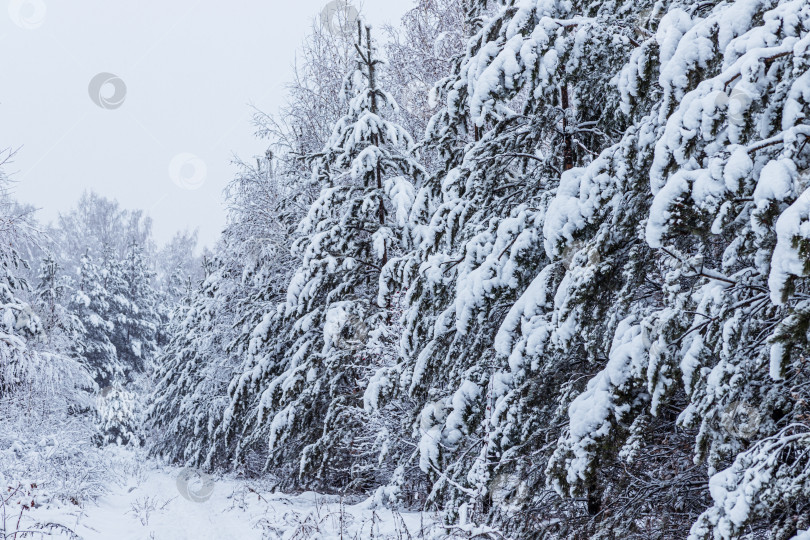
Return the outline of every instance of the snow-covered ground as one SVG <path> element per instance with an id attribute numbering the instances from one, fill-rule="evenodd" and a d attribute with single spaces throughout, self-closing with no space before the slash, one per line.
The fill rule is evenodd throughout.
<path id="1" fill-rule="evenodd" d="M 233 478 L 211 478 L 186 469 L 164 466 L 133 456 L 120 465 L 105 494 L 96 501 L 77 505 L 49 501 L 35 503 L 33 508 L 24 511 L 17 526 L 21 506 L 29 499 L 36 500 L 38 487 L 14 497 L 6 509 L 6 538 L 15 538 L 13 531 L 49 530 L 51 537 L 38 532 L 25 537 L 78 538 L 89 540 L 130 540 L 325 539 L 366 539 L 371 538 L 400 539 L 429 537 L 428 528 L 435 520 L 435 515 L 415 513 L 399 513 L 380 508 L 372 510 L 365 504 L 343 504 L 339 497 L 308 493 L 293 496 L 272 492 L 255 482 Z"/>

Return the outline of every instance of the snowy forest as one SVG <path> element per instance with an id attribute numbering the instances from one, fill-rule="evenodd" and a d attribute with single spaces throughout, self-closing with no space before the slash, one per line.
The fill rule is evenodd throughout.
<path id="1" fill-rule="evenodd" d="M 51 224 L 14 198 L 13 146 L 3 152 L 0 182 L 0 538 L 86 537 L 63 509 L 87 512 L 112 489 L 113 464 L 148 476 L 146 465 L 193 472 L 203 486 L 238 485 L 250 513 L 254 538 L 730 539 L 809 540 L 810 518 L 810 120 L 810 3 L 806 0 L 609 0 L 417 0 L 397 25 L 374 27 L 352 16 L 334 33 L 315 23 L 299 51 L 281 110 L 254 113 L 256 136 L 267 143 L 267 155 L 243 160 L 222 196 L 229 218 L 217 244 L 204 249 L 190 230 L 159 246 L 148 214 L 91 191 Z M 340 523 L 329 528 L 309 513 L 281 525 L 257 514 L 256 506 L 280 496 L 323 496 Z M 147 497 L 130 503 L 141 524 L 166 506 Z M 253 538 L 235 530 L 217 538 Z"/>

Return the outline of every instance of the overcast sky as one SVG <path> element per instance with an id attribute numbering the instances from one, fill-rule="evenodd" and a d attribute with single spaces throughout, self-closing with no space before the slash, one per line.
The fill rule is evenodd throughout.
<path id="1" fill-rule="evenodd" d="M 16 198 L 40 207 L 40 218 L 48 222 L 71 207 L 86 188 L 117 199 L 127 208 L 145 208 L 153 218 L 157 240 L 164 243 L 177 229 L 198 228 L 202 242 L 211 245 L 224 223 L 222 190 L 235 169 L 229 164 L 234 153 L 246 158 L 265 153 L 266 143 L 253 137 L 251 104 L 270 113 L 283 101 L 283 85 L 289 78 L 294 58 L 313 20 L 329 5 L 329 0 L 228 0 L 143 0 L 136 2 L 116 0 L 2 0 L 8 3 L 7 13 L 0 12 L 0 45 L 5 53 L 0 58 L 0 147 L 21 148 L 8 172 L 14 172 Z M 394 22 L 411 6 L 411 0 L 364 0 L 362 14 L 375 25 Z M 95 80 L 96 96 L 91 98 L 90 83 Z"/>

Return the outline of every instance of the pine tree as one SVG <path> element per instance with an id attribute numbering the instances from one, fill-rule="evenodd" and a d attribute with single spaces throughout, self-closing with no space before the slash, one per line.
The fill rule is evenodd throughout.
<path id="1" fill-rule="evenodd" d="M 153 286 L 154 273 L 150 268 L 140 245 L 134 243 L 129 246 L 122 264 L 108 262 L 108 271 L 111 278 L 109 283 L 114 283 L 118 289 L 112 292 L 119 299 L 117 312 L 115 316 L 116 322 L 111 339 L 116 347 L 119 362 L 124 364 L 131 380 L 136 374 L 147 372 L 157 350 L 156 338 L 159 319 L 157 312 L 157 294 Z M 121 279 L 113 278 L 119 274 Z"/>
<path id="2" fill-rule="evenodd" d="M 228 451 L 222 447 L 225 438 L 216 438 L 215 428 L 222 422 L 222 414 L 228 402 L 227 385 L 232 375 L 233 367 L 226 349 L 232 330 L 232 314 L 228 313 L 232 300 L 234 280 L 222 265 L 214 261 L 214 268 L 206 278 L 201 288 L 188 299 L 188 305 L 177 306 L 168 330 L 172 338 L 157 361 L 156 381 L 147 413 L 152 440 L 151 451 L 177 462 L 219 467 L 227 464 Z"/>
<path id="3" fill-rule="evenodd" d="M 4 397 L 25 386 L 37 353 L 30 348 L 29 342 L 43 331 L 41 320 L 37 317 L 28 303 L 24 302 L 20 295 L 28 291 L 30 287 L 27 281 L 19 276 L 20 270 L 28 266 L 13 244 L 9 245 L 4 242 L 0 246 L 0 396 Z M 2 212 L 0 216 L 0 229 L 6 234 L 17 233 L 19 225 L 15 222 L 19 217 Z M 0 171 L 0 210 L 5 210 L 4 178 Z"/>
<path id="4" fill-rule="evenodd" d="M 218 248 L 218 256 L 205 262 L 206 279 L 176 308 L 166 332 L 173 338 L 164 348 L 157 364 L 157 382 L 150 405 L 149 421 L 157 440 L 151 450 L 175 461 L 213 468 L 236 468 L 243 474 L 254 475 L 264 467 L 267 453 L 259 441 L 245 433 L 256 402 L 240 403 L 238 408 L 231 407 L 228 383 L 253 366 L 245 367 L 255 360 L 253 338 L 270 312 L 283 300 L 294 264 L 290 250 L 290 230 L 301 213 L 295 209 L 306 197 L 286 176 L 273 169 L 270 159 L 259 158 L 255 166 L 242 163 L 239 172 L 229 185 L 226 193 L 229 207 L 229 220 Z"/>
<path id="5" fill-rule="evenodd" d="M 337 123 L 324 150 L 312 156 L 313 178 L 321 183 L 322 190 L 298 229 L 303 238 L 293 247 L 302 260 L 290 282 L 287 298 L 277 316 L 272 313 L 258 330 L 254 356 L 284 355 L 264 368 L 260 378 L 242 382 L 263 392 L 255 423 L 260 432 L 269 434 L 273 463 L 291 464 L 299 455 L 301 482 L 353 489 L 368 487 L 370 462 L 377 456 L 368 448 L 361 448 L 358 440 L 363 435 L 362 381 L 370 375 L 374 363 L 361 346 L 367 330 L 385 324 L 387 306 L 377 304 L 382 267 L 409 244 L 405 220 L 413 198 L 413 181 L 419 182 L 423 171 L 408 153 L 414 142 L 402 128 L 384 118 L 395 106 L 389 94 L 378 88 L 378 72 L 382 64 L 375 53 L 369 28 L 358 27 L 357 69 L 347 77 L 343 92 L 349 111 Z M 264 343 L 268 326 L 290 323 L 292 334 L 283 341 Z M 237 387 L 234 393 L 237 400 L 246 398 L 242 388 Z"/>
<path id="6" fill-rule="evenodd" d="M 107 283 L 104 270 L 89 254 L 82 259 L 77 279 L 77 286 L 69 305 L 69 309 L 79 320 L 84 328 L 83 334 L 73 346 L 73 354 L 82 359 L 92 374 L 99 388 L 105 388 L 112 385 L 115 380 L 124 376 L 123 366 L 119 363 L 116 349 L 110 338 L 114 328 L 114 323 L 111 319 L 110 291 L 106 287 Z"/>
<path id="7" fill-rule="evenodd" d="M 155 254 L 155 275 L 153 280 L 156 298 L 157 328 L 155 339 L 156 345 L 161 348 L 165 346 L 171 338 L 169 331 L 169 326 L 176 308 L 188 301 L 202 279 L 202 265 L 201 258 L 195 255 L 198 241 L 196 232 L 183 231 L 175 234 L 173 238 Z"/>
<path id="8" fill-rule="evenodd" d="M 566 14 L 564 5 L 528 2 L 514 8 L 505 8 L 486 21 L 484 4 L 470 6 L 468 26 L 473 32 L 465 55 L 454 60 L 454 74 L 440 82 L 434 91 L 442 106 L 428 126 L 428 142 L 437 148 L 445 165 L 423 189 L 411 217 L 419 242 L 392 272 L 407 294 L 400 384 L 417 403 L 412 424 L 420 439 L 420 466 L 434 481 L 431 499 L 451 512 L 467 498 L 486 511 L 487 483 L 507 438 L 495 436 L 493 404 L 508 385 L 504 372 L 508 361 L 495 355 L 495 337 L 506 314 L 548 259 L 543 254 L 544 211 L 561 171 L 573 166 L 579 158 L 571 149 L 576 144 L 586 148 L 601 143 L 589 134 L 602 121 L 598 108 L 583 111 L 578 119 L 566 104 L 570 90 L 556 84 L 553 64 L 537 66 L 544 49 L 552 44 L 537 30 L 540 23 L 558 29 L 557 18 Z M 533 418 L 525 416 L 516 424 L 527 432 L 544 423 L 543 413 Z M 563 49 L 571 44 L 562 39 L 557 44 Z M 597 94 L 601 87 L 586 90 Z M 449 489 L 450 503 L 443 498 Z"/>
<path id="9" fill-rule="evenodd" d="M 807 443 L 806 407 L 800 395 L 806 383 L 801 352 L 807 345 L 803 292 L 807 263 L 802 222 L 806 220 L 806 171 L 810 157 L 805 143 L 810 134 L 806 121 L 808 7 L 792 2 L 720 4 L 700 18 L 673 8 L 662 19 L 658 29 L 679 36 L 677 46 L 661 52 L 662 109 L 667 121 L 658 139 L 649 177 L 653 199 L 645 232 L 646 243 L 657 250 L 670 269 L 667 278 L 691 283 L 690 294 L 671 286 L 668 305 L 681 307 L 687 315 L 663 327 L 667 331 L 680 330 L 677 341 L 669 340 L 651 352 L 649 373 L 658 380 L 656 398 L 682 388 L 689 400 L 677 419 L 683 426 L 696 429 L 695 458 L 707 461 L 713 504 L 690 529 L 692 538 L 730 538 L 763 528 L 775 536 L 792 536 L 810 490 L 806 479 L 810 463 L 803 453 Z M 696 81 L 671 76 L 674 68 L 688 74 L 699 69 L 693 66 L 695 43 L 710 43 Z M 686 129 L 702 122 L 702 128 L 693 134 Z M 745 25 L 731 23 L 744 18 Z"/>
<path id="10" fill-rule="evenodd" d="M 39 314 L 43 329 L 40 339 L 45 340 L 48 347 L 55 350 L 70 351 L 78 340 L 83 336 L 85 329 L 78 317 L 68 309 L 68 305 L 74 292 L 73 284 L 70 278 L 62 273 L 62 268 L 53 255 L 49 253 L 42 259 L 37 277 L 38 282 L 33 292 L 35 300 L 34 304 L 35 310 Z M 81 357 L 74 358 L 80 361 Z"/>

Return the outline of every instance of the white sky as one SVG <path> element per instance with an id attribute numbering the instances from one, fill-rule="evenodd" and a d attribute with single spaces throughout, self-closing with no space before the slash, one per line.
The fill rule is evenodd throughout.
<path id="1" fill-rule="evenodd" d="M 251 104 L 266 112 L 274 112 L 283 99 L 283 84 L 289 80 L 292 63 L 313 19 L 319 15 L 330 0 L 255 1 L 181 0 L 1 0 L 9 9 L 0 12 L 0 122 L 0 147 L 22 147 L 7 172 L 14 172 L 16 198 L 42 208 L 38 217 L 47 222 L 71 207 L 86 188 L 117 199 L 127 208 L 144 208 L 153 217 L 156 238 L 162 244 L 177 230 L 199 228 L 202 243 L 212 244 L 224 223 L 222 191 L 235 169 L 229 164 L 234 153 L 246 158 L 263 154 L 267 144 L 253 137 Z M 119 108 L 105 109 L 92 102 L 87 86 L 100 71 L 118 75 L 126 85 L 125 101 Z M 172 180 L 169 169 L 174 157 L 181 154 L 199 156 L 207 171 L 202 184 L 186 190 Z M 378 27 L 385 22 L 395 23 L 412 4 L 411 0 L 365 0 L 362 4 L 364 17 Z M 194 171 L 193 164 L 182 169 L 184 176 Z M 103 87 L 107 98 L 112 87 Z"/>

